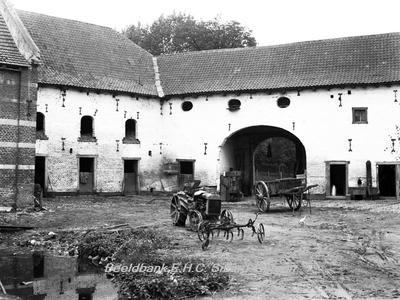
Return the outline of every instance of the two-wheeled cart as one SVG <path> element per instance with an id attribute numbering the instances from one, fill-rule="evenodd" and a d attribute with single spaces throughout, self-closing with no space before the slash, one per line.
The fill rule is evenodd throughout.
<path id="1" fill-rule="evenodd" d="M 293 212 L 298 210 L 305 204 L 309 206 L 311 211 L 310 192 L 309 194 L 310 189 L 315 187 L 318 185 L 311 185 L 307 186 L 305 178 L 285 178 L 272 181 L 257 181 L 254 186 L 254 192 L 256 204 L 258 208 L 261 212 L 268 212 L 270 208 L 271 198 L 274 197 L 284 197 L 289 205 Z"/>

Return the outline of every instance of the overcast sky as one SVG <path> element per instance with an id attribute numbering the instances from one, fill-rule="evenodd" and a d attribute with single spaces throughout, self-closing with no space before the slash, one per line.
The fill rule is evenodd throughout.
<path id="1" fill-rule="evenodd" d="M 400 32 L 400 0 L 382 0 L 378 1 L 364 0 L 260 0 L 147 0 L 113 0 L 109 1 L 99 0 L 9 0 L 15 8 L 65 18 L 106 26 L 120 31 L 129 25 L 139 23 L 150 24 L 162 14 L 167 15 L 174 11 L 192 14 L 196 19 L 209 20 L 220 14 L 223 21 L 234 20 L 251 29 L 259 45 L 262 46 L 339 37 L 396 32 Z"/>

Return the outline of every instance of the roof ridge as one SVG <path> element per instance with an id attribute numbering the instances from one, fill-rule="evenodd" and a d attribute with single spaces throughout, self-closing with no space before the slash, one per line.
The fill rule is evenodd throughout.
<path id="1" fill-rule="evenodd" d="M 358 39 L 369 38 L 375 36 L 377 37 L 382 36 L 399 35 L 400 32 L 388 32 L 390 33 L 373 34 L 356 36 L 348 36 L 332 38 L 301 41 L 286 43 L 270 45 L 261 46 L 243 47 L 232 48 L 214 49 L 195 51 L 191 51 L 183 52 L 178 53 L 164 54 L 157 56 L 158 57 L 180 55 L 178 56 L 189 55 L 200 55 L 206 53 L 226 52 L 243 51 L 252 51 L 256 49 L 264 49 L 268 48 L 270 49 L 275 48 L 286 47 L 290 45 L 305 45 L 323 42 L 330 42 L 334 41 Z"/>

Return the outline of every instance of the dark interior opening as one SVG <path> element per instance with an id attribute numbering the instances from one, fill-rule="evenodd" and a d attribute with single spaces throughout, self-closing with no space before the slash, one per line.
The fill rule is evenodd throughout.
<path id="1" fill-rule="evenodd" d="M 93 136 L 93 121 L 92 117 L 88 116 L 83 116 L 81 120 L 81 135 L 84 136 Z"/>
<path id="2" fill-rule="evenodd" d="M 193 168 L 193 162 L 182 162 L 181 160 L 180 165 L 180 174 L 192 174 L 194 173 Z"/>
<path id="3" fill-rule="evenodd" d="M 379 179 L 379 184 L 380 196 L 395 197 L 396 195 L 396 176 L 395 165 L 379 165 L 378 168 Z"/>
<path id="4" fill-rule="evenodd" d="M 44 117 L 43 113 L 37 112 L 36 125 L 36 131 L 44 131 Z"/>
<path id="5" fill-rule="evenodd" d="M 36 156 L 35 159 L 35 176 L 34 180 L 35 184 L 40 184 L 40 185 L 42 189 L 44 193 L 45 191 L 45 157 L 43 156 Z"/>
<path id="6" fill-rule="evenodd" d="M 125 126 L 125 137 L 128 139 L 135 139 L 136 135 L 136 121 L 132 119 L 130 119 L 126 121 Z"/>
<path id="7" fill-rule="evenodd" d="M 331 164 L 330 167 L 330 174 L 331 190 L 334 185 L 335 187 L 337 196 L 345 196 L 346 190 L 346 165 L 344 164 Z"/>
<path id="8" fill-rule="evenodd" d="M 124 160 L 124 173 L 135 173 L 135 161 L 133 160 Z"/>
<path id="9" fill-rule="evenodd" d="M 93 158 L 80 158 L 80 168 L 79 172 L 89 172 L 93 173 Z"/>
<path id="10" fill-rule="evenodd" d="M 34 253 L 32 257 L 33 257 L 33 277 L 36 278 L 40 278 L 44 277 L 44 255 L 39 253 Z"/>
<path id="11" fill-rule="evenodd" d="M 80 293 L 79 296 L 79 298 L 77 299 L 82 300 L 92 300 L 92 294 L 88 293 Z"/>

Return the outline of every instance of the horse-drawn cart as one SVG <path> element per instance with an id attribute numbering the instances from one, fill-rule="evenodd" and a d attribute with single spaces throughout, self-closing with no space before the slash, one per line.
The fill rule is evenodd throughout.
<path id="1" fill-rule="evenodd" d="M 285 197 L 288 204 L 292 211 L 296 211 L 301 208 L 304 201 L 309 205 L 311 210 L 310 200 L 310 196 L 309 192 L 311 188 L 318 186 L 314 185 L 307 186 L 305 178 L 285 178 L 272 181 L 258 181 L 255 183 L 254 190 L 255 198 L 258 209 L 263 212 L 268 212 L 270 207 L 271 197 Z"/>

